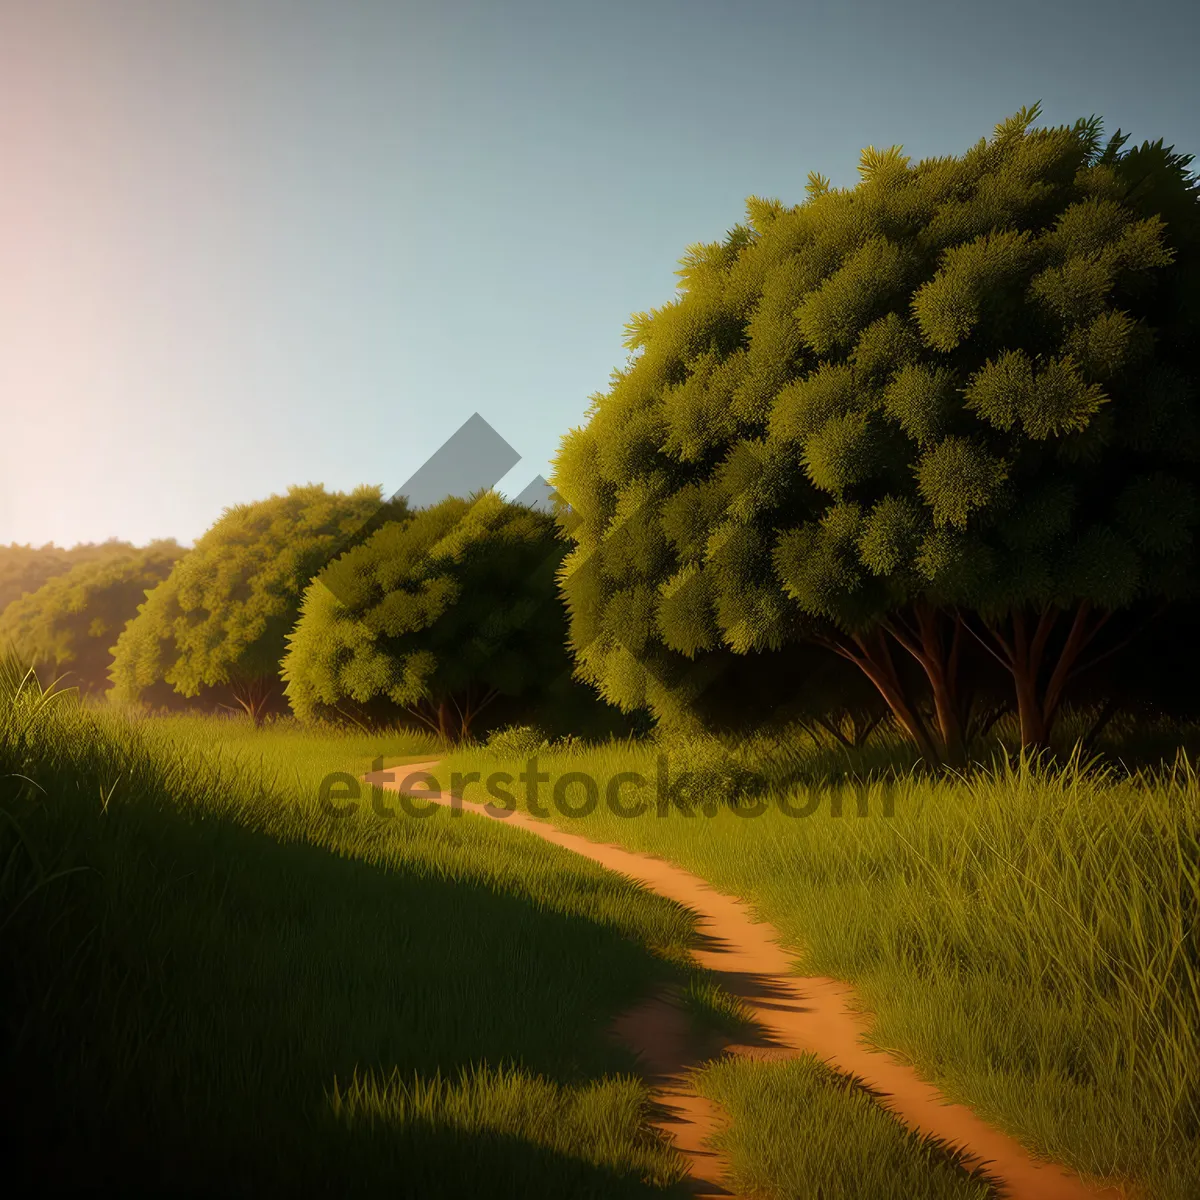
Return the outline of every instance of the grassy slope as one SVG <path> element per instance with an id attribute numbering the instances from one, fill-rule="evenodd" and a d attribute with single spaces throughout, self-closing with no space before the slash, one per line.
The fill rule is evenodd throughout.
<path id="1" fill-rule="evenodd" d="M 586 818 L 551 818 L 581 833 L 666 856 L 751 902 L 779 928 L 804 970 L 854 981 L 875 1018 L 874 1041 L 908 1055 L 926 1075 L 1034 1148 L 1088 1173 L 1141 1178 L 1162 1198 L 1194 1197 L 1200 1169 L 1200 785 L 1189 771 L 1158 785 L 1091 778 L 1069 771 L 1057 776 L 982 774 L 971 781 L 878 783 L 782 788 L 793 805 L 814 804 L 809 818 L 785 817 L 775 804 L 754 820 L 714 804 L 714 816 L 655 815 L 653 787 L 623 791 L 626 804 L 645 797 L 651 809 L 639 818 L 618 817 L 601 805 Z M 711 1086 L 738 1116 L 727 1142 L 749 1183 L 789 1196 L 797 1141 L 820 1139 L 821 1121 L 814 1117 L 807 1139 L 792 1121 L 772 1136 L 755 1117 L 770 1096 L 794 1112 L 803 1111 L 812 1087 L 803 1069 L 749 1063 L 713 1076 Z M 605 784 L 623 770 L 655 778 L 654 751 L 627 743 L 540 756 L 539 767 L 553 778 L 580 770 Z M 710 747 L 681 744 L 669 754 L 670 774 L 700 768 L 698 795 L 712 801 L 726 794 Z M 519 772 L 523 765 L 476 750 L 458 754 L 443 765 L 447 783 L 451 769 Z M 831 799 L 841 796 L 845 816 L 832 816 Z M 858 800 L 866 800 L 868 817 L 857 817 Z"/>
<path id="2" fill-rule="evenodd" d="M 369 740 L 307 738 L 286 728 L 255 734 L 230 722 L 149 723 L 142 729 L 66 707 L 42 713 L 0 702 L 0 994 L 4 1023 L 4 1178 L 21 1195 L 83 1186 L 123 1194 L 309 1194 L 422 1196 L 665 1196 L 679 1171 L 675 1155 L 645 1131 L 646 1095 L 627 1058 L 603 1033 L 613 1014 L 674 973 L 692 934 L 685 912 L 569 854 L 470 819 L 440 824 L 323 817 L 315 808 L 317 781 L 329 769 L 361 767 L 378 749 Z M 421 750 L 393 742 L 386 753 Z"/>

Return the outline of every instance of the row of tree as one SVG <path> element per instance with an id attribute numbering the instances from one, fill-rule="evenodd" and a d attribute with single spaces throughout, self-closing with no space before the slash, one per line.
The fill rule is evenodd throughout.
<path id="1" fill-rule="evenodd" d="M 42 674 L 121 703 L 153 707 L 238 707 L 258 722 L 287 705 L 301 718 L 377 722 L 408 718 L 453 741 L 496 721 L 536 718 L 552 727 L 584 726 L 601 732 L 624 724 L 584 685 L 572 679 L 565 615 L 554 583 L 565 549 L 551 515 L 486 492 L 410 512 L 403 500 L 383 503 L 378 487 L 337 494 L 311 484 L 262 501 L 232 508 L 189 550 L 161 542 L 139 549 L 121 543 L 102 556 L 91 555 L 14 601 L 0 615 L 0 638 Z"/>
<path id="2" fill-rule="evenodd" d="M 958 762 L 1001 714 L 1016 712 L 1023 745 L 1044 746 L 1068 700 L 1193 711 L 1200 447 L 1196 369 L 1200 303 L 1200 196 L 1187 159 L 1158 143 L 1129 147 L 1120 133 L 1103 143 L 1098 121 L 1036 129 L 1036 109 L 1018 113 L 963 155 L 912 163 L 896 149 L 863 152 L 858 186 L 840 190 L 813 174 L 804 204 L 749 199 L 746 219 L 721 242 L 689 249 L 675 300 L 629 323 L 630 359 L 557 455 L 555 517 L 484 493 L 415 512 L 369 488 L 338 495 L 315 485 L 228 510 L 194 548 L 113 546 L 50 577 L 0 616 L 0 639 L 125 701 L 236 703 L 257 720 L 285 699 L 298 715 L 368 722 L 406 715 L 450 738 L 531 709 L 595 717 L 598 696 L 616 711 L 709 726 L 801 718 L 863 733 L 888 714 L 930 761 Z"/>

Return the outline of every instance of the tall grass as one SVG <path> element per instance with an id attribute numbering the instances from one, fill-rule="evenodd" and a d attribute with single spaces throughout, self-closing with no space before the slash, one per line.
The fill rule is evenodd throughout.
<path id="1" fill-rule="evenodd" d="M 89 1192 L 126 1195 L 665 1196 L 681 1194 L 681 1161 L 650 1125 L 649 1096 L 627 1053 L 604 1034 L 614 1014 L 669 981 L 692 1012 L 699 1038 L 742 1027 L 739 1006 L 688 961 L 694 921 L 683 909 L 575 856 L 471 817 L 441 813 L 435 822 L 377 818 L 365 803 L 352 817 L 332 817 L 316 803 L 322 776 L 430 752 L 399 735 L 359 736 L 209 718 L 128 721 L 43 695 L 28 678 L 0 691 L 0 920 L 3 1179 L 17 1195 Z M 825 1194 L 877 1196 L 879 1172 L 900 1167 L 908 1198 L 976 1200 L 981 1185 L 920 1139 L 879 1140 L 879 1112 L 840 1107 L 842 1158 L 817 1160 L 809 1182 Z"/>
<path id="2" fill-rule="evenodd" d="M 542 795 L 568 770 L 589 773 L 603 785 L 621 771 L 640 772 L 650 783 L 621 793 L 627 804 L 641 796 L 650 806 L 639 818 L 617 816 L 602 803 L 586 818 L 550 818 L 591 836 L 663 855 L 742 897 L 779 928 L 801 971 L 853 981 L 873 1019 L 873 1042 L 910 1058 L 925 1075 L 1033 1148 L 1093 1176 L 1139 1179 L 1156 1195 L 1175 1200 L 1196 1196 L 1200 1175 L 1200 782 L 1186 758 L 1161 771 L 1129 774 L 1072 759 L 1059 766 L 1010 758 L 967 776 L 932 777 L 884 769 L 833 777 L 826 748 L 809 753 L 759 741 L 738 751 L 711 741 L 676 741 L 663 748 L 631 742 L 540 754 L 538 768 L 552 776 Z M 665 752 L 671 780 L 690 769 L 694 778 L 666 817 L 657 815 L 654 779 L 659 751 Z M 453 757 L 442 769 L 519 772 L 522 761 L 500 762 L 478 748 Z M 769 1087 L 777 1067 L 752 1065 Z M 758 783 L 745 788 L 740 772 L 753 765 Z"/>
<path id="3" fill-rule="evenodd" d="M 241 714 L 227 716 L 187 714 L 138 718 L 134 725 L 151 751 L 163 757 L 178 756 L 181 750 L 193 761 L 214 772 L 254 777 L 265 788 L 316 795 L 316 782 L 335 769 L 358 775 L 369 771 L 377 761 L 387 768 L 402 762 L 435 759 L 446 753 L 446 748 L 427 732 L 401 728 L 370 731 L 326 725 L 309 725 L 287 717 L 271 717 L 261 729 Z"/>
<path id="4" fill-rule="evenodd" d="M 255 763 L 214 748 L 209 725 L 137 726 L 54 699 L 8 672 L 0 689 L 0 1012 L 2 1176 L 12 1195 L 89 1192 L 126 1195 L 646 1196 L 674 1194 L 681 1167 L 673 1151 L 648 1128 L 648 1098 L 627 1053 L 604 1036 L 610 1018 L 666 978 L 683 983 L 693 922 L 683 910 L 564 852 L 472 821 L 440 825 L 329 817 L 315 802 L 321 775 L 398 747 L 312 743 L 290 734 Z"/>
<path id="5" fill-rule="evenodd" d="M 965 1179 L 961 1156 L 905 1128 L 880 1106 L 875 1096 L 854 1081 L 831 1071 L 812 1055 L 804 1056 L 770 1066 L 729 1055 L 699 1074 L 698 1084 L 702 1093 L 722 1106 L 732 1123 L 715 1138 L 716 1146 L 730 1157 L 734 1184 L 747 1194 L 774 1200 L 826 1200 L 828 1196 L 894 1197 L 925 1196 L 957 1200 L 987 1200 L 995 1194 L 984 1178 Z M 853 1192 L 830 1190 L 829 1181 L 852 1181 Z"/>

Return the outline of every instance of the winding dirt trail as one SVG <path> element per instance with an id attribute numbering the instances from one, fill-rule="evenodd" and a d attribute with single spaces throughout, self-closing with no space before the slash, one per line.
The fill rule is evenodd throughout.
<path id="1" fill-rule="evenodd" d="M 1093 1186 L 1058 1165 L 1038 1161 L 1013 1138 L 987 1124 L 968 1107 L 950 1102 L 911 1067 L 862 1043 L 869 1022 L 850 1008 L 854 993 L 848 985 L 828 978 L 798 976 L 772 925 L 756 920 L 742 901 L 719 892 L 702 879 L 665 860 L 571 834 L 521 812 L 504 812 L 419 786 L 421 774 L 437 767 L 437 761 L 409 764 L 365 776 L 367 783 L 493 819 L 569 850 L 635 880 L 695 912 L 702 943 L 693 953 L 698 963 L 716 974 L 721 987 L 745 1001 L 762 1033 L 754 1045 L 697 1046 L 691 1019 L 667 991 L 660 992 L 617 1019 L 613 1032 L 638 1054 L 663 1115 L 655 1124 L 670 1135 L 690 1166 L 694 1195 L 732 1196 L 722 1183 L 729 1165 L 705 1143 L 723 1125 L 720 1109 L 691 1089 L 687 1073 L 721 1049 L 761 1057 L 791 1057 L 810 1051 L 837 1070 L 852 1075 L 879 1094 L 883 1104 L 910 1127 L 959 1148 L 1013 1200 L 1125 1200 L 1122 1188 Z"/>

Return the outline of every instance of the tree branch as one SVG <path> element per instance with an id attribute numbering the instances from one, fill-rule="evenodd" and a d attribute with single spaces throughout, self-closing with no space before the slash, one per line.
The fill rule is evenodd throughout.
<path id="1" fill-rule="evenodd" d="M 853 745 L 852 741 L 845 736 L 833 723 L 823 716 L 815 718 L 817 723 L 835 737 L 835 739 L 843 745 L 849 748 Z"/>
<path id="2" fill-rule="evenodd" d="M 916 645 L 916 640 L 907 629 L 902 633 L 895 623 L 890 620 L 886 619 L 881 624 L 882 628 L 888 632 L 922 667 L 926 667 L 926 657 L 921 649 Z"/>
<path id="3" fill-rule="evenodd" d="M 984 619 L 983 623 L 988 632 L 1002 649 L 1008 661 L 1006 665 L 1010 666 L 1014 660 L 1014 650 L 996 628 L 994 624 Z"/>
<path id="4" fill-rule="evenodd" d="M 420 709 L 420 705 L 425 701 L 418 701 L 416 704 L 403 706 L 406 712 L 420 721 L 428 727 L 436 734 L 440 734 L 440 728 L 438 723 L 434 720 L 424 715 Z"/>
<path id="5" fill-rule="evenodd" d="M 1169 603 L 1163 603 L 1157 607 L 1154 613 L 1143 621 L 1126 637 L 1114 646 L 1095 657 L 1076 666 L 1068 678 L 1068 682 L 1077 676 L 1093 668 L 1100 663 L 1110 658 L 1125 648 L 1149 628 L 1169 607 Z M 1093 634 L 1098 633 L 1103 621 L 1097 627 Z"/>
<path id="6" fill-rule="evenodd" d="M 979 633 L 974 629 L 969 621 L 959 612 L 958 618 L 962 625 L 967 631 L 1006 671 L 1011 670 L 1011 652 L 1008 646 L 989 627 L 989 633 L 996 637 L 1010 657 L 1006 659 Z"/>
<path id="7" fill-rule="evenodd" d="M 872 732 L 876 729 L 883 719 L 882 715 L 876 715 L 860 730 L 856 731 L 853 737 L 853 746 L 858 747 L 864 744 Z"/>
<path id="8" fill-rule="evenodd" d="M 1108 620 L 1111 614 L 1104 613 L 1091 630 L 1087 630 L 1087 619 L 1092 607 L 1090 601 L 1084 600 L 1080 604 L 1046 689 L 1044 704 L 1045 723 L 1048 729 L 1058 709 L 1065 687 L 1082 652 Z"/>
<path id="9" fill-rule="evenodd" d="M 1030 670 L 1036 677 L 1047 642 L 1059 615 L 1058 609 L 1053 605 L 1049 605 L 1041 614 L 1032 642 L 1030 650 Z"/>

